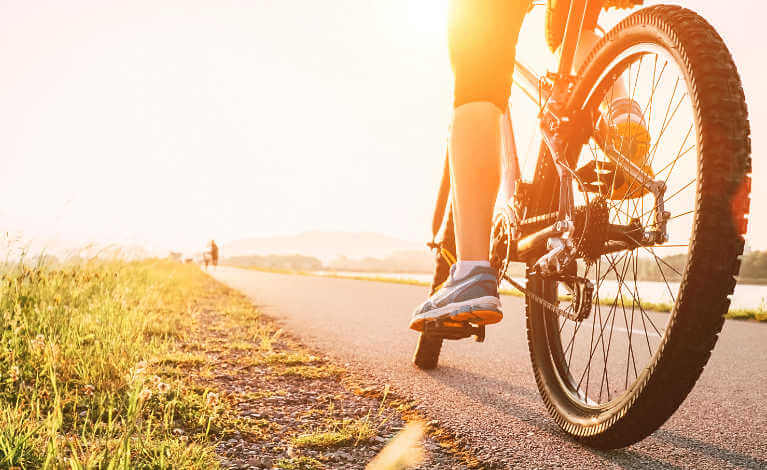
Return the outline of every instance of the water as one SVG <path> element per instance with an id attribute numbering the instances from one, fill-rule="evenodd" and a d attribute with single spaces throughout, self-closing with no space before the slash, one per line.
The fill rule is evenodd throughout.
<path id="1" fill-rule="evenodd" d="M 758 309 L 767 303 L 767 285 L 737 284 L 732 299 L 732 308 L 741 309 Z M 663 303 L 671 303 L 671 293 L 676 297 L 679 287 L 679 282 L 669 282 L 667 286 L 664 282 L 648 281 L 639 281 L 638 290 L 641 299 L 646 302 Z M 325 275 L 372 277 L 403 280 L 413 280 L 431 283 L 432 274 L 418 273 L 365 272 L 329 271 L 317 271 L 313 274 Z M 600 298 L 607 299 L 614 298 L 617 292 L 618 286 L 616 281 L 604 280 L 599 289 Z M 500 287 L 513 289 L 505 280 Z M 626 292 L 624 287 L 623 296 L 628 297 L 632 296 L 630 292 Z M 524 278 L 514 278 L 519 282 L 524 283 Z"/>

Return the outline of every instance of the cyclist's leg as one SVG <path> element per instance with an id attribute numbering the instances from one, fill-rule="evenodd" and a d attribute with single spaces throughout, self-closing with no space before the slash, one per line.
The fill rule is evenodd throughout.
<path id="1" fill-rule="evenodd" d="M 507 105 L 510 91 L 517 37 L 525 14 L 529 8 L 530 0 L 450 0 L 449 49 L 455 80 L 454 113 L 449 148 L 457 253 L 459 261 L 488 261 L 492 212 L 500 180 L 500 117 Z"/>
<path id="2" fill-rule="evenodd" d="M 415 310 L 410 328 L 422 331 L 426 320 L 439 318 L 483 324 L 496 323 L 502 319 L 496 276 L 488 261 L 492 212 L 500 181 L 500 157 L 501 153 L 500 118 L 508 103 L 514 62 L 516 41 L 523 18 L 529 6 L 529 0 L 450 0 L 449 47 L 455 80 L 454 112 L 449 147 L 453 205 L 458 262 L 447 281 L 441 289 Z"/>

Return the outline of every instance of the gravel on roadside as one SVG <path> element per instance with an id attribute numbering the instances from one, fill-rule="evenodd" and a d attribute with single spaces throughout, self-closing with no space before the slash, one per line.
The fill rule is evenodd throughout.
<path id="1" fill-rule="evenodd" d="M 206 359 L 178 365 L 188 382 L 211 391 L 226 406 L 230 428 L 217 439 L 216 450 L 224 469 L 362 469 L 411 421 L 421 421 L 416 404 L 399 399 L 388 387 L 367 384 L 320 353 L 306 348 L 284 331 L 271 319 L 259 314 L 247 297 L 212 280 L 217 285 L 205 299 L 191 308 L 190 332 L 179 345 L 179 351 Z M 426 432 L 421 442 L 423 460 L 415 469 L 448 469 L 493 468 L 492 464 L 480 462 L 458 444 L 434 422 L 425 423 Z"/>

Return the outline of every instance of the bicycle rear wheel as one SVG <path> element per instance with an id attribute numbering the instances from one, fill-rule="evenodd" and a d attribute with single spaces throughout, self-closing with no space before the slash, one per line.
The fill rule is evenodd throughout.
<path id="1" fill-rule="evenodd" d="M 590 278 L 595 287 L 590 318 L 577 322 L 555 315 L 528 296 L 527 303 L 528 340 L 537 386 L 554 420 L 567 432 L 594 448 L 616 448 L 629 445 L 649 435 L 670 417 L 690 392 L 709 358 L 723 324 L 735 284 L 743 249 L 750 185 L 750 138 L 745 98 L 734 63 L 722 39 L 709 24 L 694 12 L 677 7 L 657 6 L 638 11 L 619 24 L 597 44 L 581 70 L 568 109 L 595 109 L 608 99 L 616 79 L 625 77 L 631 97 L 640 105 L 652 137 L 642 163 L 652 170 L 655 179 L 666 181 L 665 206 L 671 214 L 668 242 L 608 253 L 578 265 L 578 275 Z M 607 187 L 580 195 L 581 203 L 599 197 L 605 200 L 611 224 L 626 224 L 636 219 L 645 229 L 653 227 L 653 197 L 634 180 L 620 199 Z M 530 276 L 527 289 L 568 310 L 579 300 L 558 282 Z M 608 161 L 594 141 L 581 152 L 580 160 Z"/>

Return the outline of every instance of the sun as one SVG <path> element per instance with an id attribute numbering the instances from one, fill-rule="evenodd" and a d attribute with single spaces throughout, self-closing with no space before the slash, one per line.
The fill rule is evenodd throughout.
<path id="1" fill-rule="evenodd" d="M 424 35 L 446 35 L 448 10 L 448 0 L 411 0 L 407 2 L 407 20 L 412 30 L 416 33 Z"/>

